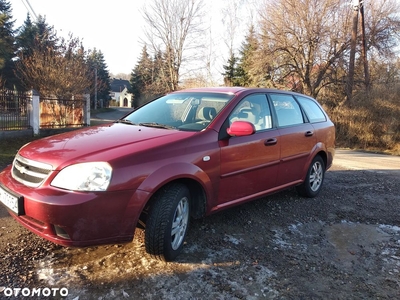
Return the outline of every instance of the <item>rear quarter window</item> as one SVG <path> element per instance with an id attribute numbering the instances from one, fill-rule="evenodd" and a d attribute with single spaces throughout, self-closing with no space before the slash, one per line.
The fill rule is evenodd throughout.
<path id="1" fill-rule="evenodd" d="M 326 117 L 322 110 L 313 100 L 303 97 L 296 97 L 306 114 L 310 122 L 310 123 L 314 123 L 326 121 Z"/>

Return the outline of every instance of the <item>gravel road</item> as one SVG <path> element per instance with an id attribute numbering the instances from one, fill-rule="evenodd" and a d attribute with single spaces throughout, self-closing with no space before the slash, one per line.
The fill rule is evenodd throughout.
<path id="1" fill-rule="evenodd" d="M 175 263 L 164 263 L 152 260 L 144 251 L 143 232 L 138 229 L 134 242 L 123 245 L 112 245 L 79 249 L 64 248 L 45 241 L 35 236 L 17 224 L 0 205 L 0 251 L 2 255 L 0 262 L 0 299 L 26 298 L 22 296 L 7 297 L 8 293 L 18 288 L 25 289 L 26 294 L 33 289 L 67 289 L 69 294 L 62 299 L 289 299 L 400 299 L 400 158 L 338 149 L 332 169 L 328 171 L 321 194 L 313 199 L 300 198 L 293 189 L 242 205 L 191 223 L 189 234 L 183 253 Z M 48 298 L 63 298 L 59 294 Z"/>

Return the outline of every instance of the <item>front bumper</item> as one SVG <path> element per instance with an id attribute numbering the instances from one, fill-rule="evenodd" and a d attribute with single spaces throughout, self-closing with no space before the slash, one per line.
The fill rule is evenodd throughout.
<path id="1" fill-rule="evenodd" d="M 128 242 L 132 240 L 137 222 L 145 200 L 149 196 L 145 192 L 132 190 L 100 192 L 80 192 L 68 191 L 44 185 L 37 188 L 28 187 L 14 180 L 11 175 L 11 165 L 0 173 L 0 185 L 8 191 L 21 197 L 22 204 L 19 215 L 9 209 L 10 214 L 25 227 L 36 234 L 52 242 L 65 246 L 79 247 L 103 244 Z"/>

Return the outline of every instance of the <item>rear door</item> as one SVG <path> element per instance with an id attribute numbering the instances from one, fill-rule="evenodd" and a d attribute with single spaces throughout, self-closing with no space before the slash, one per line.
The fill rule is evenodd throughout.
<path id="1" fill-rule="evenodd" d="M 281 186 L 290 185 L 294 183 L 299 182 L 304 178 L 305 172 L 308 168 L 307 164 L 312 151 L 316 144 L 316 135 L 313 127 L 306 119 L 299 105 L 293 96 L 289 94 L 275 93 L 268 94 L 272 102 L 277 121 L 280 139 L 281 151 L 280 165 L 277 180 L 277 186 Z"/>
<path id="2" fill-rule="evenodd" d="M 256 132 L 250 136 L 232 137 L 220 141 L 221 151 L 221 162 L 220 169 L 221 173 L 218 203 L 221 206 L 232 204 L 261 193 L 275 186 L 278 172 L 280 153 L 279 131 L 272 126 L 271 117 L 271 110 L 265 94 L 253 94 L 244 98 L 233 111 L 229 117 L 230 124 L 236 121 L 246 121 L 251 123 L 255 126 Z"/>

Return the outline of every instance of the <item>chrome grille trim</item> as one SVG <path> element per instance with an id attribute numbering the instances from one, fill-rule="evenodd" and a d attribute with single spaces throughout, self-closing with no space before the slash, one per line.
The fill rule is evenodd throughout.
<path id="1" fill-rule="evenodd" d="M 12 173 L 12 177 L 19 182 L 27 186 L 32 187 L 38 187 L 48 176 L 53 169 L 52 165 L 44 163 L 31 160 L 23 157 L 17 154 L 13 162 Z"/>

